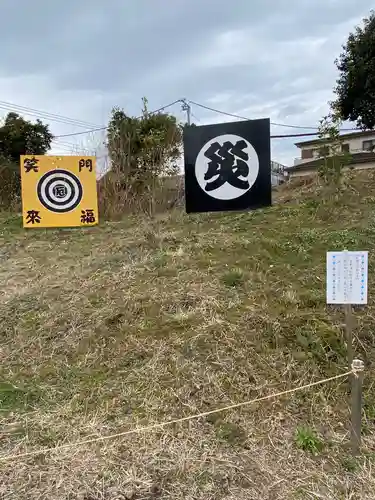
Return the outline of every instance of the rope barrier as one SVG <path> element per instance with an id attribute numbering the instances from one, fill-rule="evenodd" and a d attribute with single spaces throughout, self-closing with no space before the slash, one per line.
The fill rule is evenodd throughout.
<path id="1" fill-rule="evenodd" d="M 5 456 L 0 456 L 0 462 L 16 460 L 44 454 L 51 453 L 65 449 L 74 448 L 123 437 L 129 435 L 147 432 L 167 426 L 208 416 L 214 414 L 250 405 L 258 402 L 280 397 L 284 395 L 289 394 L 308 389 L 315 386 L 323 384 L 346 377 L 352 374 L 356 374 L 362 368 L 353 364 L 351 370 L 341 374 L 301 386 L 265 396 L 256 398 L 252 400 L 238 403 L 193 415 L 188 416 L 147 426 L 141 427 L 118 433 L 80 441 L 71 443 L 64 444 L 23 453 Z"/>

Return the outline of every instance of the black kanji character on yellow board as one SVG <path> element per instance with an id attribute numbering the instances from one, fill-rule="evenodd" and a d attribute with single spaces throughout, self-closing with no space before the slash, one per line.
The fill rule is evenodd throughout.
<path id="1" fill-rule="evenodd" d="M 89 224 L 94 223 L 96 222 L 95 215 L 93 209 L 87 209 L 81 211 L 81 223 L 85 223 Z"/>
<path id="2" fill-rule="evenodd" d="M 79 172 L 81 172 L 83 168 L 86 168 L 90 171 L 88 172 L 92 172 L 93 168 L 92 161 L 91 159 L 84 160 L 86 159 L 80 159 L 79 162 Z"/>
<path id="3" fill-rule="evenodd" d="M 34 157 L 30 158 L 25 158 L 23 164 L 24 162 L 25 173 L 29 173 L 31 170 L 37 173 L 38 171 L 38 162 L 39 160 Z"/>
<path id="4" fill-rule="evenodd" d="M 216 190 L 227 182 L 236 188 L 245 190 L 249 189 L 249 182 L 246 180 L 239 179 L 240 176 L 247 177 L 249 173 L 249 167 L 247 162 L 249 158 L 247 153 L 243 150 L 247 147 L 245 140 L 241 140 L 234 144 L 229 141 L 224 142 L 222 146 L 217 142 L 213 143 L 204 154 L 207 158 L 211 160 L 208 165 L 208 169 L 204 177 L 205 181 L 209 181 L 214 177 L 218 176 L 215 180 L 206 184 L 205 191 L 211 191 Z"/>
<path id="5" fill-rule="evenodd" d="M 28 212 L 27 210 L 27 214 L 26 218 L 27 224 L 35 224 L 35 223 L 39 224 L 41 220 L 41 218 L 39 214 L 39 211 L 33 210 L 29 210 Z"/>
<path id="6" fill-rule="evenodd" d="M 56 198 L 62 198 L 66 197 L 67 193 L 67 187 L 63 184 L 57 184 L 52 190 L 53 193 Z"/>

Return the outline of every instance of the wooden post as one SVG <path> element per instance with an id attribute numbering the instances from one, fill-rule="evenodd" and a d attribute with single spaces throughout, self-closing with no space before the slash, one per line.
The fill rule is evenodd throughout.
<path id="1" fill-rule="evenodd" d="M 345 320 L 345 329 L 347 345 L 347 349 L 348 363 L 349 369 L 351 369 L 353 361 L 354 356 L 353 351 L 353 334 L 354 318 L 351 304 L 344 304 Z"/>
<path id="2" fill-rule="evenodd" d="M 352 367 L 354 371 L 353 375 L 351 376 L 352 382 L 351 407 L 351 449 L 353 456 L 357 456 L 360 454 L 361 438 L 361 427 L 362 405 L 362 390 L 364 370 L 364 362 L 358 359 L 353 360 Z"/>
<path id="3" fill-rule="evenodd" d="M 353 349 L 353 322 L 354 318 L 353 315 L 352 306 L 350 302 L 351 297 L 347 290 L 348 284 L 348 273 L 347 269 L 348 263 L 348 252 L 345 248 L 343 252 L 344 256 L 345 265 L 344 270 L 345 268 L 344 282 L 346 287 L 345 298 L 346 302 L 344 306 L 345 322 L 345 330 L 347 345 L 347 349 L 348 365 L 349 369 L 352 369 L 352 363 L 354 358 Z"/>
<path id="4" fill-rule="evenodd" d="M 344 306 L 345 320 L 345 328 L 347 347 L 348 366 L 354 371 L 349 378 L 351 393 L 351 427 L 350 431 L 351 451 L 353 456 L 357 456 L 360 454 L 361 438 L 361 425 L 362 403 L 362 392 L 364 363 L 358 359 L 354 360 L 353 337 L 354 319 L 350 294 L 346 296 L 347 302 Z M 345 248 L 344 253 L 344 258 L 346 262 L 346 274 L 347 272 L 347 260 L 348 258 L 347 251 Z M 348 277 L 347 275 L 343 277 L 348 287 Z"/>

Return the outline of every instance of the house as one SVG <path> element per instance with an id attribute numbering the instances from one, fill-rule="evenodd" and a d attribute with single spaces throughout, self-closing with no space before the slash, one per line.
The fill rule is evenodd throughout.
<path id="1" fill-rule="evenodd" d="M 350 154 L 346 168 L 364 169 L 375 168 L 375 130 L 373 131 L 360 131 L 351 133 L 341 134 L 341 151 Z M 301 142 L 295 144 L 300 150 L 300 157 L 295 159 L 293 166 L 285 169 L 290 178 L 304 176 L 310 176 L 316 174 L 318 168 L 321 164 L 322 157 L 329 155 L 330 147 L 329 141 L 322 139 L 315 139 Z"/>
<path id="2" fill-rule="evenodd" d="M 271 180 L 272 186 L 276 186 L 281 184 L 285 182 L 287 178 L 287 176 L 286 171 L 285 173 L 286 168 L 285 166 L 275 161 L 271 161 Z"/>

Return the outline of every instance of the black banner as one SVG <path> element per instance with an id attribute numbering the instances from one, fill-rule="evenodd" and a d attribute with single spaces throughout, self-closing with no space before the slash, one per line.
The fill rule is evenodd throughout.
<path id="1" fill-rule="evenodd" d="M 270 143 L 270 119 L 259 119 L 246 121 L 199 126 L 186 127 L 184 133 L 185 187 L 186 213 L 218 211 L 245 210 L 254 209 L 271 205 L 271 166 Z"/>

